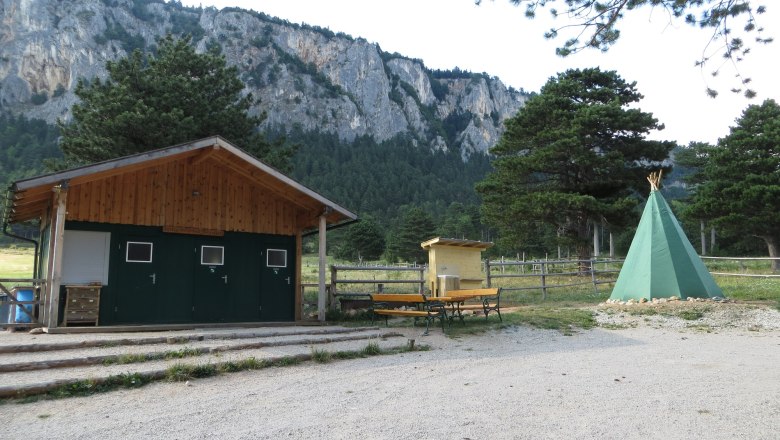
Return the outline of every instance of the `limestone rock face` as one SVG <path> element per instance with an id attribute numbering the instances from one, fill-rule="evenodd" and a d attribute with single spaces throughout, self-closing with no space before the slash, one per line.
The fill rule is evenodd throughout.
<path id="1" fill-rule="evenodd" d="M 260 99 L 253 111 L 266 113 L 268 117 L 261 128 L 293 128 L 337 134 L 343 141 L 369 135 L 379 142 L 401 135 L 410 136 L 422 148 L 458 150 L 465 161 L 474 152 L 485 152 L 499 140 L 505 118 L 513 116 L 529 96 L 507 87 L 495 77 L 459 71 L 433 74 L 421 61 L 383 52 L 376 44 L 325 29 L 295 24 L 257 12 L 237 9 L 193 8 L 151 0 L 3 0 L 0 4 L 0 105 L 2 109 L 49 121 L 68 120 L 70 108 L 78 100 L 73 93 L 79 79 L 106 78 L 105 62 L 124 57 L 135 47 L 152 47 L 165 32 L 192 34 L 198 52 L 218 43 L 228 63 L 237 67 L 248 92 Z"/>

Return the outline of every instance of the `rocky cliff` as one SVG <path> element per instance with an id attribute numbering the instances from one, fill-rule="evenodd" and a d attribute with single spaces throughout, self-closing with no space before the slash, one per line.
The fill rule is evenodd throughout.
<path id="1" fill-rule="evenodd" d="M 0 26 L 0 105 L 5 110 L 51 121 L 69 118 L 69 109 L 77 98 L 72 92 L 80 78 L 105 77 L 105 62 L 123 57 L 135 48 L 149 49 L 154 47 L 156 39 L 168 32 L 179 35 L 189 34 L 201 52 L 211 45 L 219 45 L 229 64 L 237 66 L 248 91 L 260 99 L 253 111 L 267 112 L 266 126 L 334 133 L 348 141 L 360 136 L 369 136 L 380 142 L 407 133 L 421 147 L 459 151 L 465 160 L 474 152 L 484 152 L 498 140 L 504 119 L 515 114 L 527 98 L 525 94 L 505 86 L 496 77 L 459 71 L 431 71 L 420 61 L 384 52 L 376 44 L 321 28 L 297 25 L 260 13 L 238 9 L 190 8 L 160 0 L 0 0 L 2 19 Z"/>

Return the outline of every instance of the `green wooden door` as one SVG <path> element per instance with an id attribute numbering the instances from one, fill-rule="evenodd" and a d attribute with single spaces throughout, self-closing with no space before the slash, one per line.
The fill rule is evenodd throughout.
<path id="1" fill-rule="evenodd" d="M 158 278 L 160 274 L 160 260 L 161 248 L 158 237 L 131 235 L 123 235 L 115 247 L 113 260 L 118 265 L 116 286 L 118 290 L 114 297 L 113 322 L 119 324 L 135 324 L 156 322 L 157 318 L 156 314 L 158 299 Z"/>
<path id="2" fill-rule="evenodd" d="M 195 239 L 196 244 L 193 295 L 194 306 L 193 317 L 195 322 L 229 322 L 229 313 L 232 308 L 232 299 L 230 293 L 231 280 L 226 265 L 231 258 L 223 240 Z"/>
<path id="3" fill-rule="evenodd" d="M 157 278 L 158 294 L 158 318 L 160 323 L 184 323 L 193 322 L 194 302 L 193 289 L 195 284 L 194 275 L 194 265 L 189 263 L 193 261 L 196 250 L 193 237 L 186 235 L 162 235 L 161 240 L 165 246 L 165 258 L 159 259 L 160 271 Z"/>
<path id="4" fill-rule="evenodd" d="M 294 237 L 286 237 L 266 242 L 261 252 L 260 277 L 261 303 L 261 317 L 263 321 L 294 321 L 295 298 L 294 293 L 295 278 L 294 255 Z"/>
<path id="5" fill-rule="evenodd" d="M 227 233 L 225 237 L 226 243 L 230 250 L 230 260 L 227 268 L 231 289 L 230 294 L 233 301 L 230 317 L 233 322 L 257 322 L 261 320 L 260 286 L 260 274 L 258 269 L 261 259 L 261 249 L 259 245 L 257 235 L 234 233 Z"/>

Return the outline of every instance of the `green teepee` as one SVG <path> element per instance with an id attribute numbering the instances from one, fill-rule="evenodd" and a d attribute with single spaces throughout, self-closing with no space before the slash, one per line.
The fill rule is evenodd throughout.
<path id="1" fill-rule="evenodd" d="M 651 192 L 627 255 L 611 295 L 610 300 L 648 299 L 676 297 L 683 299 L 690 297 L 699 298 L 712 298 L 724 296 L 711 275 L 694 249 L 658 188 L 661 177 L 661 172 L 652 174 L 648 179 L 651 184 Z"/>

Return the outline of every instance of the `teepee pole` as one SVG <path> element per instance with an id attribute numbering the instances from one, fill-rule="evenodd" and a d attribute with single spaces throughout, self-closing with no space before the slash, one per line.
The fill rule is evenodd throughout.
<path id="1" fill-rule="evenodd" d="M 659 190 L 662 177 L 662 170 L 657 171 L 659 172 L 652 172 L 647 178 L 647 179 L 651 185 L 651 191 L 657 191 Z"/>

